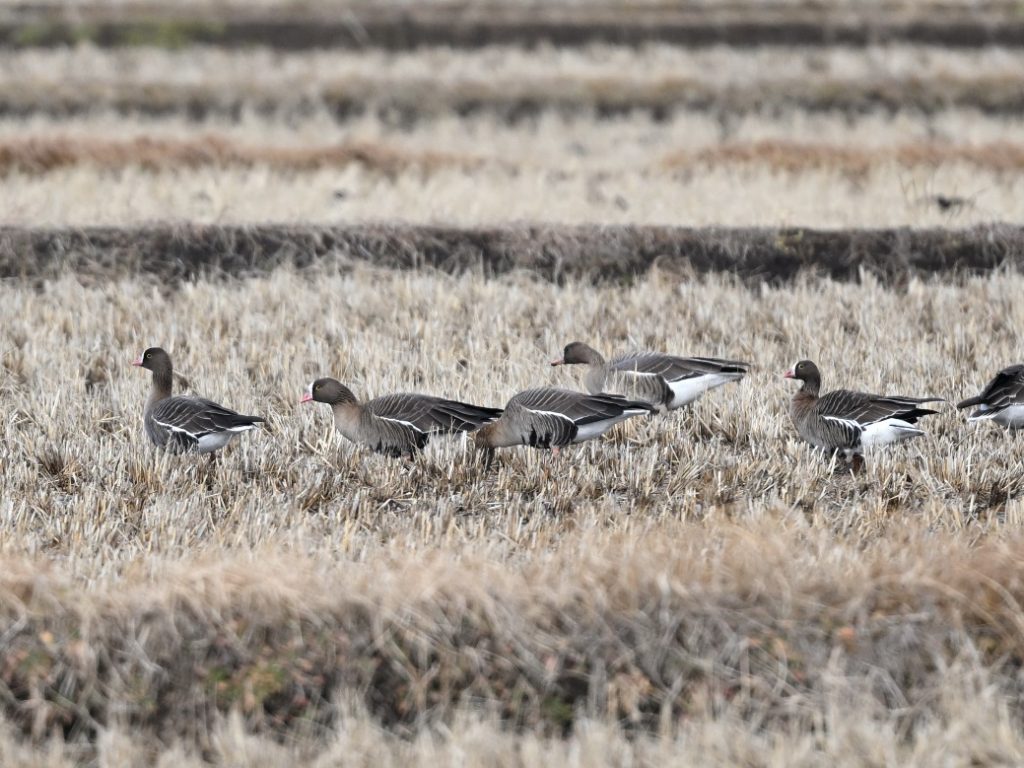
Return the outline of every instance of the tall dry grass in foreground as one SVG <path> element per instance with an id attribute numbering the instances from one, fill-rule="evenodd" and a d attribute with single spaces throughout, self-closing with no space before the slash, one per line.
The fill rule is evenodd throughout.
<path id="1" fill-rule="evenodd" d="M 171 292 L 143 279 L 0 286 L 6 321 L 0 333 L 2 610 L 5 620 L 2 709 L 11 729 L 41 742 L 57 733 L 49 764 L 96 755 L 87 745 L 97 738 L 106 765 L 129 764 L 141 753 L 175 762 L 192 749 L 219 760 L 287 764 L 297 752 L 334 764 L 354 753 L 385 761 L 453 760 L 460 749 L 485 762 L 518 726 L 535 731 L 505 758 L 523 766 L 597 749 L 655 764 L 666 749 L 724 764 L 793 764 L 791 760 L 925 764 L 946 748 L 967 759 L 1014 759 L 1020 752 L 1017 673 L 1021 658 L 1023 442 L 993 428 L 966 425 L 951 409 L 924 422 L 929 436 L 871 457 L 864 477 L 838 475 L 794 438 L 785 410 L 792 389 L 777 376 L 797 357 L 814 357 L 832 385 L 958 398 L 975 391 L 996 368 L 1020 358 L 1024 277 L 1002 274 L 957 285 L 912 282 L 904 289 L 810 281 L 783 288 L 747 289 L 720 277 L 688 282 L 653 274 L 628 287 L 555 286 L 521 275 L 494 281 L 420 273 L 324 271 L 233 282 L 200 282 Z M 333 434 L 326 409 L 301 409 L 296 400 L 310 378 L 330 372 L 365 396 L 409 388 L 499 405 L 517 389 L 544 383 L 575 385 L 576 372 L 550 370 L 549 356 L 577 337 L 608 351 L 631 346 L 749 358 L 757 367 L 744 383 L 717 391 L 687 412 L 631 424 L 553 461 L 539 452 L 507 451 L 486 475 L 463 442 L 439 440 L 412 466 L 355 450 Z M 193 390 L 269 419 L 267 431 L 247 436 L 212 470 L 193 458 L 158 456 L 143 442 L 140 419 L 148 378 L 127 363 L 142 347 L 166 345 Z"/>

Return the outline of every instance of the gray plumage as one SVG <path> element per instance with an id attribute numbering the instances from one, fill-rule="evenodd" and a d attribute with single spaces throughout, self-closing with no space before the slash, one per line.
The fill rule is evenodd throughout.
<path id="1" fill-rule="evenodd" d="M 652 412 L 656 409 L 647 402 L 631 400 L 612 394 L 590 394 L 555 388 L 539 388 L 520 392 L 509 400 L 501 418 L 478 431 L 475 437 L 477 446 L 486 449 L 522 445 L 538 448 L 557 448 L 599 437 L 613 425 L 633 416 Z"/>
<path id="2" fill-rule="evenodd" d="M 989 420 L 1013 430 L 1024 429 L 1024 364 L 1018 364 L 1006 368 L 998 372 L 979 395 L 963 400 L 957 404 L 958 410 L 978 406 L 976 410 L 969 416 L 969 421 Z"/>
<path id="3" fill-rule="evenodd" d="M 205 398 L 181 396 L 172 396 L 173 369 L 170 357 L 162 348 L 149 348 L 137 359 L 134 364 L 152 371 L 152 388 L 144 410 L 144 430 L 149 440 L 159 447 L 174 453 L 190 452 L 211 453 L 225 446 L 237 435 L 264 421 L 262 417 L 242 415 Z"/>
<path id="4" fill-rule="evenodd" d="M 336 427 L 346 438 L 358 444 L 366 445 L 376 452 L 391 456 L 411 456 L 425 447 L 433 434 L 471 431 L 499 417 L 502 409 L 479 406 L 453 400 L 415 393 L 400 393 L 381 396 L 362 404 L 349 389 L 335 379 L 321 378 L 311 383 L 303 400 L 327 403 L 331 405 Z"/>
<path id="5" fill-rule="evenodd" d="M 641 400 L 668 410 L 674 410 L 693 402 L 709 390 L 743 378 L 750 364 L 738 361 L 706 357 L 680 357 L 657 352 L 637 352 L 620 355 L 609 362 L 597 351 L 582 342 L 573 342 L 565 347 L 562 358 L 554 361 L 552 365 L 584 364 L 588 366 L 584 384 L 590 393 L 616 393 L 635 400 Z"/>
<path id="6" fill-rule="evenodd" d="M 837 390 L 820 397 L 820 374 L 813 361 L 798 361 L 785 377 L 801 380 L 804 384 L 791 401 L 791 418 L 801 437 L 817 447 L 830 451 L 842 451 L 848 460 L 860 454 L 864 448 L 886 444 L 922 435 L 923 431 L 913 426 L 919 418 L 938 412 L 919 406 L 932 402 L 939 402 L 942 398 L 928 397 L 884 396 L 846 390 Z"/>

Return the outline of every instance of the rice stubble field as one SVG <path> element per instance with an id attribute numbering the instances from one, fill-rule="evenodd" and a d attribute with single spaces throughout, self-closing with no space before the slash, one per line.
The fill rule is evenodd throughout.
<path id="1" fill-rule="evenodd" d="M 968 424 L 952 406 L 1021 356 L 1019 50 L 994 46 L 950 50 L 906 40 L 876 45 L 682 48 L 668 43 L 334 50 L 102 44 L 85 40 L 72 47 L 22 46 L 0 50 L 9 98 L 0 119 L 2 244 L 0 579 L 0 762 L 25 765 L 439 765 L 1009 765 L 1021 762 L 1024 441 L 990 424 Z M 505 449 L 488 472 L 465 437 L 436 439 L 412 463 L 376 456 L 336 435 L 327 407 L 298 403 L 311 379 L 334 375 L 362 398 L 408 389 L 497 406 L 528 386 L 582 387 L 583 371 L 548 365 L 574 339 L 608 352 L 642 348 L 750 360 L 751 374 L 678 412 L 631 420 L 603 438 L 560 453 Z M 845 473 L 797 438 L 787 411 L 795 386 L 780 374 L 805 356 L 820 364 L 825 386 L 946 398 L 919 439 L 870 454 L 864 474 Z M 180 388 L 268 420 L 209 461 L 155 451 L 141 432 L 149 376 L 129 363 L 154 344 L 172 352 Z M 688 251 L 615 269 L 611 245 L 587 271 L 584 251 L 594 239 L 634 240 L 668 251 L 679 233 L 729 245 L 713 268 Z M 836 228 L 833 263 L 791 274 L 778 264 Z M 888 264 L 844 230 L 889 227 L 910 257 Z M 369 238 L 356 258 L 325 231 L 397 231 L 391 267 Z M 453 243 L 480 250 L 484 231 L 498 234 L 490 263 L 432 255 Z M 230 261 L 268 231 L 279 226 L 281 258 Z M 930 272 L 920 245 L 925 230 L 954 255 Z M 173 261 L 212 242 L 208 268 Z M 132 252 L 163 241 L 166 254 Z"/>

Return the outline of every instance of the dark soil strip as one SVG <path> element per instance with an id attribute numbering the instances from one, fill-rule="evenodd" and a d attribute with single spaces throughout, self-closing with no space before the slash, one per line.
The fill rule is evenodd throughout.
<path id="1" fill-rule="evenodd" d="M 566 115 L 586 113 L 599 120 L 640 113 L 662 121 L 681 110 L 708 112 L 725 121 L 732 116 L 752 113 L 833 112 L 854 116 L 878 111 L 936 113 L 951 109 L 974 109 L 993 116 L 1024 115 L 1024 81 L 995 78 L 975 78 L 958 80 L 893 80 L 882 82 L 758 83 L 749 87 L 716 88 L 687 82 L 654 84 L 651 88 L 626 86 L 606 94 L 571 83 L 561 90 L 542 84 L 534 93 L 464 93 L 419 85 L 412 88 L 383 85 L 372 93 L 354 89 L 338 93 L 329 87 L 318 93 L 265 92 L 251 93 L 164 84 L 138 86 L 91 84 L 57 93 L 38 88 L 0 97 L 0 117 L 23 117 L 42 115 L 63 119 L 109 110 L 127 116 L 237 119 L 246 110 L 277 119 L 298 118 L 324 110 L 340 124 L 370 114 L 397 128 L 408 127 L 422 120 L 455 113 L 463 117 L 487 114 L 513 125 L 552 111 Z"/>
<path id="2" fill-rule="evenodd" d="M 150 275 L 170 285 L 204 276 L 242 276 L 265 273 L 277 267 L 345 269 L 358 265 L 395 269 L 435 269 L 455 274 L 476 270 L 490 277 L 521 270 L 551 281 L 573 280 L 627 282 L 654 268 L 681 274 L 729 272 L 748 282 L 785 282 L 807 273 L 843 280 L 858 280 L 864 271 L 901 285 L 912 275 L 958 277 L 1003 267 L 1024 270 L 1024 227 L 996 225 L 957 230 L 892 229 L 825 231 L 802 229 L 699 229 L 620 226 L 560 226 L 475 229 L 408 226 L 367 225 L 347 227 L 291 226 L 160 226 L 137 228 L 42 229 L 0 228 L 0 278 L 46 279 L 70 272 L 89 278 L 108 279 L 133 275 Z"/>
<path id="3" fill-rule="evenodd" d="M 0 22 L 0 44 L 19 47 L 68 45 L 86 41 L 102 46 L 156 45 L 167 48 L 202 43 L 228 47 L 269 46 L 285 50 L 374 47 L 400 49 L 439 45 L 468 48 L 494 44 L 579 46 L 599 42 L 632 45 L 659 42 L 693 46 L 726 45 L 864 45 L 898 41 L 960 47 L 1024 45 L 1024 17 L 1016 4 L 998 2 L 971 7 L 883 5 L 860 10 L 855 2 L 846 7 L 772 7 L 750 2 L 697 8 L 670 5 L 641 8 L 621 5 L 554 8 L 511 3 L 495 8 L 433 4 L 429 6 L 376 4 L 338 9 L 294 9 L 284 13 L 274 9 L 252 9 L 240 4 L 211 13 L 201 8 L 167 9 L 126 6 L 118 9 L 75 6 L 74 12 L 62 12 L 59 8 L 23 6 Z"/>

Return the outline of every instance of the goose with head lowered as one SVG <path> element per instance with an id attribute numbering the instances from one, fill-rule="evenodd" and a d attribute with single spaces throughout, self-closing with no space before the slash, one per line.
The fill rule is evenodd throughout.
<path id="1" fill-rule="evenodd" d="M 968 421 L 990 420 L 1011 430 L 1024 429 L 1024 364 L 1017 364 L 1003 369 L 990 381 L 979 395 L 963 400 L 957 404 L 958 410 L 977 406 L 976 410 L 969 416 Z"/>
<path id="2" fill-rule="evenodd" d="M 802 381 L 802 386 L 792 399 L 790 411 L 792 420 L 802 438 L 816 447 L 832 453 L 842 452 L 854 471 L 863 469 L 863 450 L 920 436 L 925 433 L 915 426 L 918 419 L 938 412 L 921 406 L 933 402 L 941 402 L 942 398 L 875 395 L 847 390 L 836 390 L 820 396 L 821 376 L 817 367 L 811 360 L 801 360 L 785 373 L 784 377 Z"/>
<path id="3" fill-rule="evenodd" d="M 160 347 L 153 347 L 144 351 L 132 364 L 152 371 L 152 388 L 144 410 L 144 430 L 150 441 L 159 447 L 174 453 L 192 451 L 211 454 L 226 445 L 238 435 L 265 421 L 262 417 L 242 415 L 205 398 L 172 395 L 173 369 L 170 355 Z"/>
<path id="4" fill-rule="evenodd" d="M 655 352 L 637 352 L 620 355 L 607 362 L 599 352 L 583 342 L 575 341 L 565 347 L 561 358 L 552 361 L 553 366 L 580 364 L 589 366 L 584 381 L 590 394 L 617 393 L 636 400 L 642 400 L 666 411 L 674 410 L 694 402 L 706 392 L 730 382 L 742 379 L 750 367 L 748 363 L 707 357 L 681 357 Z"/>
<path id="5" fill-rule="evenodd" d="M 655 407 L 645 401 L 633 400 L 614 394 L 590 394 L 556 388 L 536 388 L 517 393 L 508 402 L 500 419 L 477 430 L 474 439 L 477 448 L 487 451 L 487 465 L 493 457 L 493 449 L 523 445 L 536 448 L 547 448 L 556 454 L 561 447 L 599 437 L 616 424 L 632 417 L 656 411 Z"/>
<path id="6" fill-rule="evenodd" d="M 381 396 L 361 404 L 350 389 L 333 378 L 326 377 L 312 381 L 300 402 L 322 402 L 331 406 L 337 430 L 352 442 L 369 446 L 375 452 L 395 457 L 411 458 L 426 445 L 432 435 L 441 433 L 470 432 L 496 419 L 503 413 L 501 409 L 474 405 L 458 401 L 416 393 L 400 393 Z"/>

